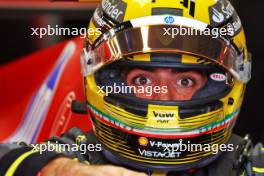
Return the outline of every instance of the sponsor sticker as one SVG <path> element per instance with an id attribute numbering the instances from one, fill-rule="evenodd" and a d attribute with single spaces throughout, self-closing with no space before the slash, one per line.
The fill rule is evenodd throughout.
<path id="1" fill-rule="evenodd" d="M 170 16 L 166 16 L 164 19 L 165 23 L 170 24 L 174 23 L 175 20 L 174 17 Z"/>
<path id="2" fill-rule="evenodd" d="M 167 152 L 153 150 L 139 149 L 138 150 L 139 154 L 142 156 L 152 158 L 167 158 L 169 159 L 173 158 L 171 159 L 179 158 L 181 156 L 181 152 L 175 152 L 165 151 Z"/>
<path id="3" fill-rule="evenodd" d="M 224 14 L 220 12 L 215 8 L 212 8 L 213 12 L 213 15 L 211 17 L 213 22 L 217 23 L 221 23 L 224 22 L 225 18 Z"/>
<path id="4" fill-rule="evenodd" d="M 101 4 L 101 7 L 106 14 L 113 19 L 118 22 L 123 22 L 123 20 L 125 15 L 126 7 L 127 9 L 127 4 L 121 0 L 103 0 Z"/>
<path id="5" fill-rule="evenodd" d="M 242 26 L 240 21 L 234 8 L 230 2 L 225 0 L 220 0 L 222 1 L 217 1 L 217 3 L 210 7 L 209 6 L 210 23 L 213 27 L 218 26 L 224 23 L 227 23 L 224 27 L 228 29 L 233 30 L 233 35 L 234 35 L 238 32 L 241 27 Z"/>
<path id="6" fill-rule="evenodd" d="M 214 5 L 209 8 L 209 12 L 211 19 L 211 25 L 215 26 L 224 22 L 230 18 L 231 16 L 235 14 L 235 11 L 233 7 L 229 1 L 223 0 L 221 1 L 219 1 Z"/>
<path id="7" fill-rule="evenodd" d="M 107 24 L 104 20 L 102 16 L 103 14 L 100 8 L 97 8 L 94 13 L 93 15 L 93 19 L 92 17 L 94 23 L 96 27 L 105 27 Z"/>
<path id="8" fill-rule="evenodd" d="M 214 27 L 218 26 L 222 24 L 221 28 L 226 28 L 224 29 L 228 30 L 231 35 L 229 36 L 233 36 L 235 35 L 239 32 L 242 27 L 241 21 L 240 20 L 235 10 L 229 1 L 225 0 L 220 0 L 222 1 L 217 1 L 217 3 L 209 8 L 210 20 L 210 25 Z"/>
<path id="9" fill-rule="evenodd" d="M 235 18 L 237 19 L 234 19 L 225 26 L 225 28 L 229 31 L 231 31 L 232 35 L 230 36 L 233 36 L 237 34 L 240 30 L 242 26 L 242 24 L 239 18 Z"/>
<path id="10" fill-rule="evenodd" d="M 143 146 L 147 146 L 149 142 L 147 138 L 145 137 L 140 137 L 138 140 L 139 145 Z"/>
<path id="11" fill-rule="evenodd" d="M 210 75 L 210 78 L 215 81 L 221 82 L 226 80 L 226 76 L 224 74 L 220 73 L 214 73 Z"/>

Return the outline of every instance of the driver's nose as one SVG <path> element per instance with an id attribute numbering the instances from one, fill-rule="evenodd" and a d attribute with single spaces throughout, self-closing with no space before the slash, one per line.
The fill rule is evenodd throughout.
<path id="1" fill-rule="evenodd" d="M 157 86 L 160 88 L 164 87 L 166 91 L 162 91 L 158 93 L 155 93 L 153 98 L 156 100 L 161 100 L 166 101 L 177 100 L 176 98 L 174 89 L 171 82 L 168 78 L 169 75 L 163 75 L 165 76 L 161 78 Z"/>

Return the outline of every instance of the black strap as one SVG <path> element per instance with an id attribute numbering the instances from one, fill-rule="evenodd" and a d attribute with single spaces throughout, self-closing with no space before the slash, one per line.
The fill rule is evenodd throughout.
<path id="1" fill-rule="evenodd" d="M 253 151 L 251 156 L 252 166 L 251 165 L 252 169 L 252 173 L 254 173 L 254 175 L 259 176 L 264 176 L 264 149 L 262 144 L 260 143 L 258 143 L 255 147 Z"/>
<path id="2" fill-rule="evenodd" d="M 3 176 L 4 176 L 7 171 L 14 161 L 20 156 L 26 152 L 30 151 L 32 149 L 28 147 L 23 147 L 21 148 L 14 149 L 9 152 L 2 157 L 0 161 L 0 175 Z"/>
<path id="3" fill-rule="evenodd" d="M 65 156 L 61 153 L 51 152 L 46 151 L 41 154 L 38 152 L 33 154 L 28 157 L 19 165 L 14 174 L 14 176 L 36 176 L 39 171 L 48 163 L 52 160 L 61 156 Z"/>

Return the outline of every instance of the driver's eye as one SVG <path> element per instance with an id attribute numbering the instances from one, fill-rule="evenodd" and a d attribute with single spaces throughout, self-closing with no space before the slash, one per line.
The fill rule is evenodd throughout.
<path id="1" fill-rule="evenodd" d="M 177 85 L 181 87 L 185 87 L 188 88 L 194 86 L 195 82 L 193 79 L 186 77 L 187 78 L 182 78 L 177 81 Z"/>
<path id="2" fill-rule="evenodd" d="M 135 77 L 134 80 L 134 84 L 138 85 L 139 86 L 143 86 L 148 85 L 152 83 L 150 79 L 148 77 L 142 76 L 137 76 L 139 77 Z"/>

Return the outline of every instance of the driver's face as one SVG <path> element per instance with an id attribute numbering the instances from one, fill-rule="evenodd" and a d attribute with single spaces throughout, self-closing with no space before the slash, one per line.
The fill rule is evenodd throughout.
<path id="1" fill-rule="evenodd" d="M 127 85 L 136 87 L 143 86 L 160 86 L 158 87 L 166 86 L 166 93 L 156 93 L 154 92 L 150 95 L 146 93 L 137 93 L 138 91 L 134 94 L 139 98 L 149 99 L 156 100 L 190 100 L 194 94 L 206 84 L 207 80 L 207 76 L 201 72 L 195 71 L 190 71 L 180 72 L 175 69 L 167 68 L 159 68 L 148 70 L 135 68 L 125 73 L 125 80 Z"/>

